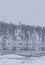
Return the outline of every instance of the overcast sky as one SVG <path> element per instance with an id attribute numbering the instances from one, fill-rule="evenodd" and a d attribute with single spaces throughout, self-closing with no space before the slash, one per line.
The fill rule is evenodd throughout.
<path id="1" fill-rule="evenodd" d="M 23 23 L 31 25 L 45 25 L 45 0 L 0 0 L 0 21 L 4 20 L 3 21 L 8 22 L 19 23 L 17 22 L 21 20 L 22 22 Z"/>

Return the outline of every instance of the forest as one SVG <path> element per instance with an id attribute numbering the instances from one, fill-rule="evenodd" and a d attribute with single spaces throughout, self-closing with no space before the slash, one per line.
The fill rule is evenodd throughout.
<path id="1" fill-rule="evenodd" d="M 3 53 L 17 53 L 15 52 L 19 53 L 22 52 L 20 53 L 27 52 L 27 50 L 30 54 L 31 51 L 36 51 L 40 52 L 45 51 L 45 26 L 41 27 L 42 26 L 35 26 L 27 25 L 20 23 L 18 25 L 11 23 L 9 24 L 4 22 L 0 22 L 0 54 Z"/>

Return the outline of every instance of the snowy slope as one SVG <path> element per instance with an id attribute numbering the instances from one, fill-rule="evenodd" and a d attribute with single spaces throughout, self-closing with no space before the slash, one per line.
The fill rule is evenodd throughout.
<path id="1" fill-rule="evenodd" d="M 44 57 L 34 58 L 36 57 L 30 58 L 26 58 L 21 56 L 10 54 L 12 55 L 7 55 L 1 56 L 0 54 L 0 65 L 45 65 L 45 57 L 43 56 Z"/>

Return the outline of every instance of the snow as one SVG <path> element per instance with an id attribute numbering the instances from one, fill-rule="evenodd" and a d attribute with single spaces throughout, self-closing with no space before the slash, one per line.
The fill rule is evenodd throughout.
<path id="1" fill-rule="evenodd" d="M 41 57 L 37 57 L 39 58 L 35 57 L 32 57 L 28 58 L 17 55 L 11 54 L 9 55 L 0 55 L 0 65 L 45 65 L 45 56 Z"/>

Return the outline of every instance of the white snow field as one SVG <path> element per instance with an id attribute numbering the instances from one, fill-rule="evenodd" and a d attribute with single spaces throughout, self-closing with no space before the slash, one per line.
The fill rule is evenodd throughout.
<path id="1" fill-rule="evenodd" d="M 28 58 L 17 55 L 11 54 L 9 55 L 0 55 L 0 65 L 45 65 L 45 56 L 39 57 L 32 57 Z"/>

